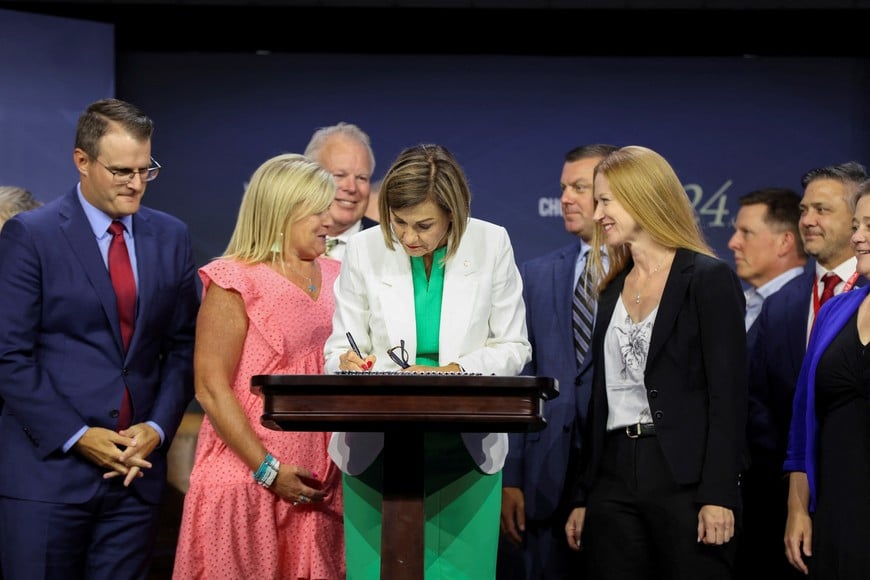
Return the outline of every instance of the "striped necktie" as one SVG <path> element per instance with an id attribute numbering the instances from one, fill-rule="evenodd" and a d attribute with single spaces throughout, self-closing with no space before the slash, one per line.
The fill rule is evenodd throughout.
<path id="1" fill-rule="evenodd" d="M 574 290 L 572 306 L 572 321 L 575 352 L 578 368 L 581 366 L 590 346 L 593 326 L 593 310 L 594 306 L 589 291 L 589 282 L 588 278 L 589 266 L 589 255 L 587 251 L 586 262 Z"/>

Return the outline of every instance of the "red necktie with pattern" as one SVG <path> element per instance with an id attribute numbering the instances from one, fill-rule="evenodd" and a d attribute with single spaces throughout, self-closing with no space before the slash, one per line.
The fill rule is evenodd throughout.
<path id="1" fill-rule="evenodd" d="M 113 221 L 109 227 L 109 232 L 113 235 L 108 252 L 108 267 L 111 280 L 116 296 L 120 325 L 120 329 L 125 353 L 128 349 L 133 332 L 136 307 L 136 287 L 128 251 L 124 237 L 125 227 L 120 221 Z M 123 430 L 130 426 L 132 418 L 132 405 L 129 392 L 125 385 L 123 399 L 118 421 L 118 429 Z"/>
<path id="2" fill-rule="evenodd" d="M 829 299 L 834 295 L 835 288 L 842 280 L 836 273 L 830 272 L 823 276 L 822 280 L 824 284 L 823 292 L 820 298 L 819 305 L 820 307 Z"/>

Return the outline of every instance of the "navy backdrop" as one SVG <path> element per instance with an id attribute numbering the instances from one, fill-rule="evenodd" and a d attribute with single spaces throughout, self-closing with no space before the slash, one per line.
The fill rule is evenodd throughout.
<path id="1" fill-rule="evenodd" d="M 221 253 L 230 235 L 245 182 L 260 162 L 277 153 L 303 150 L 313 129 L 342 120 L 358 124 L 372 136 L 379 178 L 401 148 L 421 142 L 438 142 L 452 149 L 465 168 L 473 188 L 472 214 L 508 227 L 519 262 L 569 242 L 560 217 L 558 184 L 564 151 L 583 143 L 645 144 L 671 160 L 694 203 L 709 240 L 723 258 L 732 260 L 727 244 L 739 194 L 775 184 L 800 190 L 799 176 L 810 167 L 849 160 L 870 161 L 868 131 L 868 58 L 796 57 L 573 57 L 569 56 L 144 52 L 114 53 L 112 25 L 0 10 L 0 75 L 9 82 L 0 83 L 0 183 L 26 186 L 44 201 L 62 194 L 76 181 L 71 155 L 76 117 L 88 102 L 113 94 L 138 104 L 157 121 L 152 154 L 165 166 L 158 180 L 149 185 L 145 203 L 178 215 L 191 225 L 198 264 Z"/>
<path id="2" fill-rule="evenodd" d="M 0 185 L 17 185 L 31 190 L 38 199 L 46 200 L 55 197 L 73 185 L 77 176 L 72 161 L 76 121 L 82 110 L 92 101 L 113 94 L 115 87 L 114 27 L 108 24 L 50 16 L 41 16 L 9 10 L 0 10 L 0 133 Z"/>
<path id="3" fill-rule="evenodd" d="M 781 185 L 800 190 L 799 176 L 810 167 L 852 159 L 868 161 L 867 60 L 839 58 L 649 58 L 307 54 L 133 54 L 119 55 L 118 95 L 141 105 L 158 123 L 152 150 L 166 169 L 148 190 L 148 202 L 178 214 L 192 225 L 199 262 L 220 253 L 229 237 L 245 182 L 258 164 L 270 156 L 287 151 L 302 152 L 313 129 L 342 120 L 357 123 L 372 136 L 379 178 L 402 147 L 424 141 L 441 143 L 453 150 L 466 170 L 473 189 L 472 214 L 507 226 L 520 262 L 568 242 L 559 209 L 559 181 L 564 153 L 573 146 L 593 142 L 647 145 L 664 155 L 673 165 L 693 200 L 710 242 L 725 259 L 732 260 L 727 245 L 738 195 L 762 186 Z"/>

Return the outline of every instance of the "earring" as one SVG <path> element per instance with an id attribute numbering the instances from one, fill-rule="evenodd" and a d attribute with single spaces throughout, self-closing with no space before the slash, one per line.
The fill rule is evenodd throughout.
<path id="1" fill-rule="evenodd" d="M 279 241 L 274 242 L 271 247 L 270 252 L 274 254 L 278 254 L 282 252 L 283 232 L 279 232 Z"/>

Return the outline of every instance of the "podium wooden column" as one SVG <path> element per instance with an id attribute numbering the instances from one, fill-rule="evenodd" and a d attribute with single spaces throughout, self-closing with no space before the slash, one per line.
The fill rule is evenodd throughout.
<path id="1" fill-rule="evenodd" d="M 251 390 L 264 397 L 264 411 L 260 422 L 270 429 L 290 431 L 384 432 L 384 482 L 382 512 L 381 578 L 385 580 L 423 580 L 424 541 L 423 434 L 434 431 L 467 432 L 532 432 L 544 429 L 543 402 L 558 396 L 558 382 L 552 377 L 511 377 L 440 373 L 341 373 L 333 375 L 256 375 L 251 378 Z"/>

